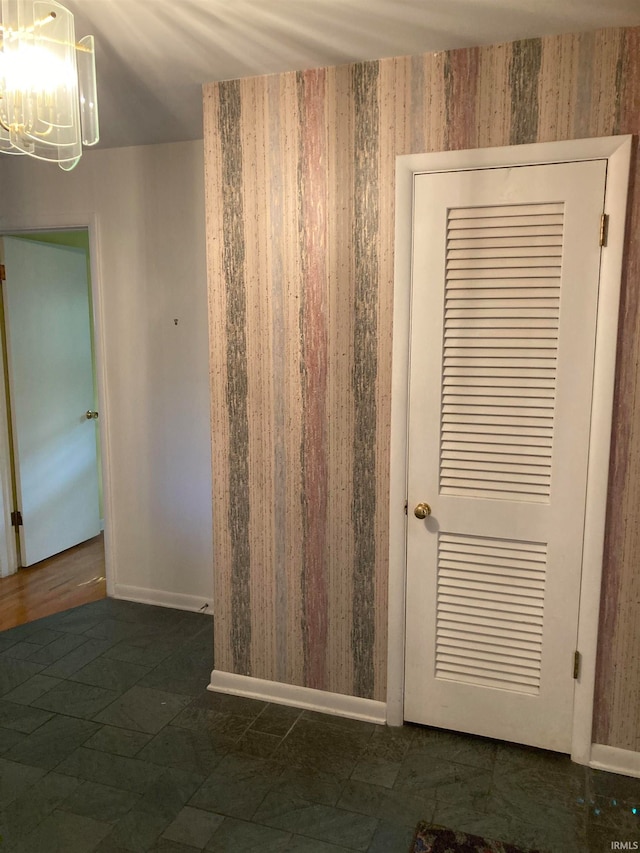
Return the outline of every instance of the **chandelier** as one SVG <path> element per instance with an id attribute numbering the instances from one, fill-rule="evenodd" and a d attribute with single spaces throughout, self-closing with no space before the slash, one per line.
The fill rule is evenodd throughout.
<path id="1" fill-rule="evenodd" d="M 57 162 L 61 168 L 68 171 L 76 166 L 82 154 L 82 147 L 96 144 L 99 139 L 94 43 L 94 36 L 86 36 L 76 43 L 73 15 L 63 6 L 53 0 L 1 0 L 0 37 L 0 151 L 9 154 L 24 154 L 43 160 Z"/>

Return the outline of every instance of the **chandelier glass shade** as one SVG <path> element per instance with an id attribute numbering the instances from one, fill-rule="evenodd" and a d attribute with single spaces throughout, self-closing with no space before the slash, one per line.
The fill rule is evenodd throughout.
<path id="1" fill-rule="evenodd" d="M 0 0 L 0 152 L 11 154 L 25 154 L 39 159 L 56 162 L 65 170 L 74 169 L 82 155 L 83 145 L 90 146 L 99 142 L 94 43 L 93 36 L 87 36 L 76 43 L 73 14 L 54 0 Z"/>

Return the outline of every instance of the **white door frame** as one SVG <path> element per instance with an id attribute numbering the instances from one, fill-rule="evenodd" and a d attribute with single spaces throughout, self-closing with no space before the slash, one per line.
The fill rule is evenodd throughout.
<path id="1" fill-rule="evenodd" d="M 9 414 L 6 403 L 7 398 L 5 384 L 7 375 L 5 370 L 3 344 L 1 338 L 3 330 L 0 330 L 0 578 L 9 576 L 15 573 L 18 567 L 18 562 L 16 538 L 14 529 L 11 523 L 11 513 L 13 509 L 13 488 L 11 472 L 9 432 Z"/>
<path id="2" fill-rule="evenodd" d="M 591 759 L 593 711 L 597 644 L 613 402 L 619 302 L 632 136 L 619 136 L 494 148 L 398 156 L 396 162 L 396 210 L 391 439 L 389 579 L 389 628 L 387 691 L 387 723 L 400 726 L 404 719 L 404 677 L 406 560 L 408 420 L 411 317 L 411 265 L 413 230 L 413 177 L 419 173 L 483 169 L 600 159 L 608 160 L 604 212 L 609 215 L 607 244 L 602 253 L 597 325 L 585 519 L 585 530 L 578 630 L 578 648 L 582 655 L 581 675 L 576 681 L 571 758 L 578 763 L 588 764 Z"/>
<path id="3" fill-rule="evenodd" d="M 67 214 L 60 212 L 43 218 L 36 215 L 10 221 L 2 230 L 3 235 L 17 235 L 21 232 L 27 232 L 88 229 L 93 312 L 94 340 L 100 421 L 99 431 L 101 452 L 103 492 L 105 568 L 107 595 L 112 596 L 114 591 L 114 580 L 115 576 L 112 555 L 114 550 L 111 543 L 115 541 L 115 533 L 113 526 L 111 483 L 111 464 L 109 420 L 109 400 L 106 365 L 102 263 L 99 218 L 95 213 L 87 213 L 80 216 Z"/>

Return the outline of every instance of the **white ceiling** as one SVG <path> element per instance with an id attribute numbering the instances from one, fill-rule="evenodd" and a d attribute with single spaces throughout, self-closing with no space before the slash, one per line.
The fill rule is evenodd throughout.
<path id="1" fill-rule="evenodd" d="M 640 24 L 640 0 L 61 0 L 76 15 L 76 39 L 88 34 L 95 34 L 102 147 L 109 147 L 186 140 L 202 137 L 201 83 L 205 82 L 368 59 L 503 42 L 540 35 L 585 31 L 610 26 L 634 26 Z"/>

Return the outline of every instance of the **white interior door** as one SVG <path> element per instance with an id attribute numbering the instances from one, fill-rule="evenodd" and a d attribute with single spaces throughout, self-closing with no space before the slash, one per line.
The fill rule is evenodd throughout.
<path id="1" fill-rule="evenodd" d="M 605 160 L 573 163 L 415 175 L 409 433 L 407 610 L 405 714 L 406 720 L 570 752 L 574 684 L 573 665 L 577 630 L 600 258 L 599 233 L 606 178 Z M 414 507 L 422 501 L 431 505 L 431 515 L 422 521 L 414 516 Z"/>
<path id="2" fill-rule="evenodd" d="M 3 242 L 6 273 L 4 299 L 7 336 L 8 366 L 18 505 L 24 523 L 20 528 L 21 564 L 29 566 L 97 535 L 100 530 L 95 421 L 86 417 L 87 410 L 92 410 L 94 397 L 86 255 L 77 249 L 6 237 Z"/>

